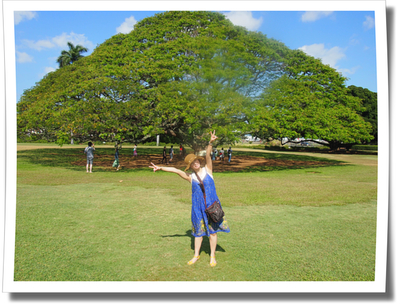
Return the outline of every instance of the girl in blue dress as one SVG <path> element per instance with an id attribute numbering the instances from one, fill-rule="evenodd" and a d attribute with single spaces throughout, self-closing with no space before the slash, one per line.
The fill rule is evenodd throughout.
<path id="1" fill-rule="evenodd" d="M 159 167 L 151 163 L 154 172 L 160 170 L 177 174 L 182 178 L 191 183 L 192 187 L 192 210 L 191 214 L 192 226 L 192 234 L 195 238 L 195 242 L 194 257 L 187 263 L 190 265 L 194 264 L 200 257 L 200 250 L 203 239 L 204 236 L 208 236 L 210 243 L 210 264 L 213 268 L 216 264 L 215 254 L 217 243 L 217 232 L 231 232 L 225 217 L 217 223 L 209 220 L 205 211 L 205 206 L 204 195 L 201 189 L 199 181 L 196 174 L 199 176 L 204 185 L 206 196 L 207 207 L 209 207 L 214 201 L 219 200 L 217 195 L 212 172 L 212 160 L 210 155 L 212 148 L 212 142 L 218 138 L 214 132 L 210 132 L 211 138 L 206 151 L 206 165 L 203 169 L 199 161 L 204 159 L 193 154 L 186 155 L 185 162 L 187 165 L 185 171 L 191 168 L 193 172 L 190 176 L 183 171 L 172 167 Z"/>

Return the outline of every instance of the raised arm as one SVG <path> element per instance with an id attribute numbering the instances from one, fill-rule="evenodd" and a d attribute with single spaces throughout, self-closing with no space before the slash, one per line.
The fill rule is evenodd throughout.
<path id="1" fill-rule="evenodd" d="M 218 138 L 215 134 L 215 130 L 212 132 L 210 132 L 211 136 L 209 143 L 206 150 L 206 164 L 208 171 L 209 171 L 211 175 L 213 170 L 211 155 L 212 145 L 212 143 Z"/>
<path id="2" fill-rule="evenodd" d="M 190 182 L 191 184 L 191 177 L 184 172 L 180 170 L 175 168 L 176 167 L 161 167 L 157 166 L 152 163 L 151 164 L 153 165 L 148 167 L 153 168 L 154 173 L 155 172 L 160 170 L 163 171 L 177 174 L 178 175 L 182 178 Z"/>

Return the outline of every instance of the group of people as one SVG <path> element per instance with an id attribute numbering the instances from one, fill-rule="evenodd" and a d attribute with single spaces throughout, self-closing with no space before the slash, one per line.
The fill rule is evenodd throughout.
<path id="1" fill-rule="evenodd" d="M 225 153 L 224 148 L 220 148 L 222 149 L 218 151 L 218 149 L 216 148 L 213 150 L 212 150 L 210 154 L 213 161 L 217 160 L 224 161 L 225 157 Z M 231 162 L 232 154 L 232 150 L 230 146 L 228 150 L 227 149 L 228 159 L 229 164 Z"/>
<path id="2" fill-rule="evenodd" d="M 94 156 L 95 147 L 92 142 L 88 142 L 88 146 L 85 148 L 84 152 L 86 153 L 87 157 L 86 171 L 89 173 L 92 173 L 93 162 Z M 172 163 L 174 156 L 174 149 L 172 144 L 169 150 L 167 155 L 167 149 L 165 145 L 163 149 L 163 154 L 161 164 L 167 164 Z M 223 148 L 219 151 L 216 147 L 214 150 L 211 150 L 210 154 L 212 161 L 218 160 L 224 161 L 225 156 L 225 152 Z M 111 167 L 115 167 L 118 172 L 121 166 L 119 162 L 119 150 L 122 149 L 122 145 L 117 143 L 116 142 L 115 149 L 114 161 Z M 186 151 L 184 147 L 180 143 L 179 154 L 179 159 L 182 160 L 186 157 Z M 228 150 L 227 149 L 228 160 L 229 164 L 231 162 L 232 154 L 232 150 L 230 146 Z M 133 158 L 137 158 L 137 144 L 135 144 L 133 148 Z M 166 158 L 169 156 L 169 159 Z"/>
<path id="3" fill-rule="evenodd" d="M 119 156 L 119 150 L 122 149 L 122 145 L 117 143 L 116 142 L 115 149 L 115 154 L 114 159 L 115 159 L 113 163 L 112 167 L 116 167 L 116 171 L 118 171 L 120 169 Z M 133 148 L 133 158 L 137 158 L 137 144 L 135 144 Z"/>
<path id="4" fill-rule="evenodd" d="M 163 149 L 163 154 L 161 162 L 161 164 L 166 164 L 166 165 L 170 164 L 173 160 L 174 156 L 174 149 L 172 144 L 167 154 L 167 148 L 165 145 Z M 216 148 L 211 150 L 210 154 L 212 161 L 221 160 L 219 161 L 224 161 L 225 159 L 225 152 L 223 147 L 220 151 Z M 179 159 L 182 160 L 186 157 L 186 153 L 185 148 L 181 145 L 180 144 L 179 153 Z M 228 161 L 230 164 L 232 157 L 232 149 L 230 146 L 227 152 L 228 157 Z M 167 158 L 169 155 L 169 159 Z"/>
<path id="5" fill-rule="evenodd" d="M 88 146 L 85 148 L 84 152 L 87 156 L 87 160 L 86 169 L 87 173 L 92 173 L 93 162 L 94 156 L 95 147 L 93 143 L 92 142 L 88 142 Z M 119 150 L 122 149 L 122 145 L 117 143 L 114 147 L 115 149 L 114 161 L 111 167 L 115 167 L 118 172 L 120 168 L 119 157 Z M 133 157 L 136 158 L 137 156 L 137 144 L 135 144 L 133 150 Z"/>
<path id="6" fill-rule="evenodd" d="M 166 146 L 164 146 L 163 151 L 163 155 L 161 163 L 164 163 L 165 160 L 165 164 L 169 164 L 169 162 L 172 162 L 174 154 L 173 144 L 172 146 L 171 144 L 171 148 L 170 148 L 168 153 L 169 155 L 169 161 L 167 158 L 167 151 Z"/>
<path id="7" fill-rule="evenodd" d="M 169 161 L 167 158 L 167 149 L 165 145 L 163 149 L 163 154 L 161 164 L 164 164 L 164 160 L 167 165 L 173 161 L 174 155 L 174 149 L 172 144 L 169 150 L 168 149 Z M 180 144 L 179 151 L 179 159 L 182 160 L 184 159 L 186 155 L 186 151 L 182 144 Z"/>

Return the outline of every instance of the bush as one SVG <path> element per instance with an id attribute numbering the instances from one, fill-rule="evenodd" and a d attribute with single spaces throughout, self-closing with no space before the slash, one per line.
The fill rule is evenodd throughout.
<path id="1" fill-rule="evenodd" d="M 28 136 L 26 137 L 17 137 L 17 142 L 20 143 L 52 143 L 55 141 L 51 140 L 41 139 L 35 136 Z"/>
<path id="2" fill-rule="evenodd" d="M 264 148 L 264 149 L 269 150 L 273 150 L 282 151 L 289 150 L 289 147 L 287 146 L 270 146 L 266 145 Z"/>
<path id="3" fill-rule="evenodd" d="M 273 140 L 265 143 L 266 147 L 282 147 L 281 145 L 281 141 L 277 140 Z"/>

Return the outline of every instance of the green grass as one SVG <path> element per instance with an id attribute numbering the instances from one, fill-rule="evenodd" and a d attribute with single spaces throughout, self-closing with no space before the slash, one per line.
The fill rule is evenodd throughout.
<path id="1" fill-rule="evenodd" d="M 214 173 L 217 189 L 231 229 L 231 233 L 218 235 L 217 267 L 209 268 L 209 251 L 208 238 L 204 239 L 200 261 L 191 267 L 185 264 L 193 255 L 194 240 L 190 234 L 191 189 L 189 184 L 173 174 L 143 170 L 132 172 L 96 172 L 89 174 L 82 168 L 70 167 L 72 147 L 60 150 L 65 154 L 43 161 L 49 151 L 37 150 L 18 152 L 16 241 L 15 250 L 15 281 L 22 281 L 203 281 L 374 281 L 376 223 L 377 167 L 364 162 L 376 161 L 377 156 L 351 156 L 348 165 L 241 173 Z M 310 155 L 314 160 L 320 156 Z M 299 159 L 310 158 L 298 155 Z"/>
<path id="2" fill-rule="evenodd" d="M 378 145 L 353 145 L 352 148 L 354 150 L 358 150 L 363 151 L 361 150 L 368 151 L 378 151 Z"/>

